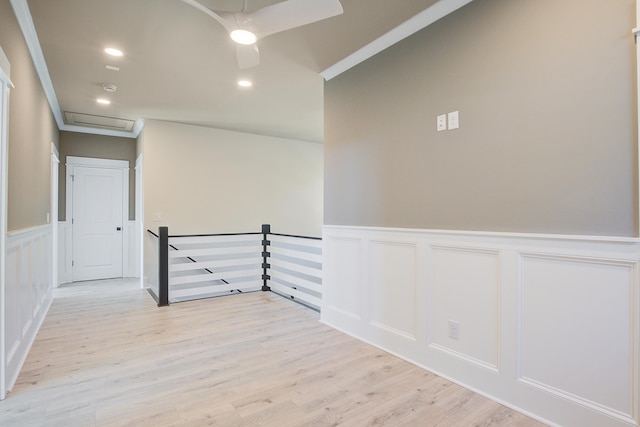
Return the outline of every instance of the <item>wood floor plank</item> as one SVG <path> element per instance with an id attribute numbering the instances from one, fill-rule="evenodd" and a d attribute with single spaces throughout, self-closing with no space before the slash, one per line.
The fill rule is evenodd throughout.
<path id="1" fill-rule="evenodd" d="M 538 427 L 542 424 L 382 351 L 321 324 L 316 312 L 271 293 L 245 293 L 158 308 L 146 291 L 139 289 L 137 281 L 112 280 L 72 284 L 55 290 L 53 303 L 15 386 L 6 400 L 0 403 L 0 426 L 109 426 L 278 426 L 509 426 Z"/>

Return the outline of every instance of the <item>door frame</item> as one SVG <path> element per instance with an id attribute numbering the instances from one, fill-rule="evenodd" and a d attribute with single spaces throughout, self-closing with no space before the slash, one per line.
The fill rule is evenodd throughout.
<path id="1" fill-rule="evenodd" d="M 71 234 L 73 237 L 73 223 L 72 219 L 73 207 L 73 182 L 74 168 L 77 167 L 107 169 L 113 169 L 120 170 L 122 174 L 122 195 L 123 199 L 122 208 L 122 220 L 123 228 L 121 255 L 122 253 L 123 276 L 124 278 L 124 267 L 129 256 L 129 227 L 125 225 L 129 223 L 129 161 L 67 156 L 66 163 L 66 222 L 70 224 Z M 67 265 L 67 269 L 71 272 L 71 279 L 73 282 L 73 270 L 72 266 L 73 256 L 68 256 L 66 261 Z M 67 240 L 66 252 L 73 255 L 73 238 Z"/>
<path id="2" fill-rule="evenodd" d="M 59 166 L 60 162 L 59 157 L 59 152 L 54 142 L 51 142 L 51 193 L 49 223 L 50 223 L 52 227 L 52 282 L 52 287 L 55 288 L 59 287 L 58 266 L 59 259 L 58 242 L 58 213 L 59 183 Z"/>
<path id="3" fill-rule="evenodd" d="M 5 293 L 5 261 L 8 205 L 7 195 L 8 189 L 8 162 L 7 158 L 9 115 L 9 92 L 13 85 L 10 79 L 10 64 L 2 48 L 0 46 L 0 400 L 5 399 L 7 391 L 6 374 L 5 321 L 5 306 L 6 302 Z"/>

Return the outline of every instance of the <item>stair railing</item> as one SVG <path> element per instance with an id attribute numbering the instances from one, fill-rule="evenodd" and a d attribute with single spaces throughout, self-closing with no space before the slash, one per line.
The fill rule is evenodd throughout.
<path id="1" fill-rule="evenodd" d="M 272 233 L 269 224 L 263 224 L 260 232 L 196 235 L 168 235 L 168 227 L 159 227 L 158 234 L 147 231 L 158 239 L 158 292 L 149 291 L 160 307 L 172 303 L 244 292 L 259 291 L 270 291 L 316 309 L 320 310 L 322 291 L 322 242 L 320 238 L 276 233 Z"/>

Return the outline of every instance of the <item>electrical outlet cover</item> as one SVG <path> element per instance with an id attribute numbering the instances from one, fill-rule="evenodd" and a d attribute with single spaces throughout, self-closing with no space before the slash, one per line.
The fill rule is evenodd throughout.
<path id="1" fill-rule="evenodd" d="M 452 320 L 450 320 L 449 323 L 449 336 L 450 338 L 458 340 L 459 339 L 460 327 L 460 323 Z"/>

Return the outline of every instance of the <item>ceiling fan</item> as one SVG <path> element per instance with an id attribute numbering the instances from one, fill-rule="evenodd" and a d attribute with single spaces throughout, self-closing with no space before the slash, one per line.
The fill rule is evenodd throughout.
<path id="1" fill-rule="evenodd" d="M 214 19 L 226 29 L 230 36 L 237 44 L 237 54 L 238 64 L 241 69 L 253 67 L 260 63 L 260 56 L 256 41 L 273 34 L 291 29 L 329 18 L 343 13 L 343 9 L 339 0 L 286 0 L 249 12 L 248 0 L 244 0 L 242 10 L 238 12 L 215 11 L 194 0 L 181 0 L 184 2 L 203 12 Z"/>

